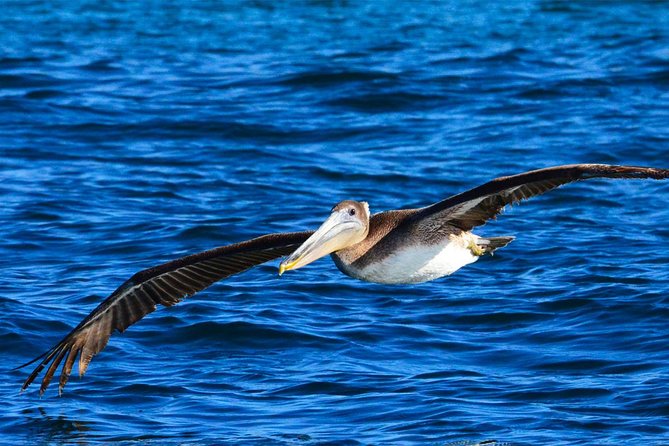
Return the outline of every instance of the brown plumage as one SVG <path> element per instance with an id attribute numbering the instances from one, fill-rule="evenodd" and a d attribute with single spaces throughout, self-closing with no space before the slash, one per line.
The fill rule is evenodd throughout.
<path id="1" fill-rule="evenodd" d="M 40 387 L 40 395 L 45 391 L 60 363 L 64 361 L 59 383 L 59 392 L 63 389 L 69 378 L 74 362 L 79 354 L 79 374 L 83 375 L 93 357 L 105 347 L 114 330 L 122 332 L 148 314 L 155 310 L 157 304 L 171 306 L 222 279 L 244 271 L 252 267 L 288 254 L 308 238 L 312 231 L 294 233 L 272 234 L 236 244 L 221 247 L 184 257 L 137 273 L 124 283 L 96 308 L 76 327 L 56 345 L 41 356 L 21 367 L 28 365 L 41 359 L 40 363 L 24 382 L 22 390 L 26 389 L 50 362 Z"/>
<path id="2" fill-rule="evenodd" d="M 660 180 L 669 178 L 669 170 L 653 168 L 596 164 L 573 164 L 535 170 L 511 176 L 501 177 L 470 190 L 421 209 L 412 217 L 415 221 L 448 220 L 450 224 L 464 230 L 470 230 L 497 216 L 505 206 L 539 195 L 571 182 L 593 178 L 652 179 Z"/>
<path id="3" fill-rule="evenodd" d="M 396 252 L 402 246 L 420 241 L 427 241 L 435 243 L 441 238 L 464 231 L 468 231 L 493 219 L 507 206 L 544 193 L 571 182 L 593 178 L 652 179 L 660 180 L 669 178 L 669 170 L 653 168 L 596 164 L 575 164 L 539 169 L 511 176 L 497 178 L 482 185 L 423 208 L 387 211 L 373 215 L 369 223 L 369 235 L 361 243 L 333 254 L 337 266 L 345 273 L 352 274 L 353 270 L 360 270 Z"/>
<path id="4" fill-rule="evenodd" d="M 346 274 L 366 280 L 364 273 L 365 268 L 382 265 L 384 260 L 404 249 L 416 246 L 442 243 L 446 239 L 463 234 L 497 216 L 505 206 L 546 192 L 568 183 L 591 178 L 638 178 L 669 179 L 669 170 L 665 169 L 594 164 L 578 164 L 541 169 L 512 176 L 498 178 L 482 185 L 424 208 L 388 211 L 369 216 L 368 204 L 347 200 L 334 207 L 332 212 L 341 219 L 339 226 L 356 224 L 356 237 L 349 245 L 336 247 L 332 253 L 335 263 Z M 40 387 L 40 394 L 45 391 L 59 365 L 63 363 L 59 384 L 59 392 L 68 380 L 75 361 L 79 356 L 79 375 L 84 374 L 92 358 L 104 348 L 114 330 L 122 331 L 156 309 L 157 304 L 171 306 L 220 280 L 270 260 L 293 253 L 290 258 L 283 261 L 296 265 L 300 259 L 291 260 L 310 238 L 317 237 L 319 232 L 305 232 L 274 234 L 184 257 L 137 273 L 117 289 L 56 345 L 39 357 L 20 367 L 41 361 L 23 384 L 22 390 L 27 388 L 48 365 Z M 499 237 L 483 241 L 483 248 L 489 252 L 508 243 L 512 237 Z M 289 265 L 285 270 L 296 268 Z"/>

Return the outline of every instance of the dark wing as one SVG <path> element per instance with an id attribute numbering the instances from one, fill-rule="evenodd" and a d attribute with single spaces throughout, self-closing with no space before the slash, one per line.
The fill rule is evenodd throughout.
<path id="1" fill-rule="evenodd" d="M 291 253 L 313 233 L 307 232 L 273 234 L 187 256 L 137 273 L 124 283 L 96 308 L 75 328 L 57 344 L 41 356 L 18 368 L 23 367 L 41 359 L 39 364 L 22 385 L 22 390 L 26 389 L 35 379 L 45 366 L 49 365 L 40 387 L 40 394 L 44 393 L 60 363 L 64 361 L 59 383 L 59 394 L 65 385 L 70 375 L 75 359 L 79 355 L 79 375 L 83 375 L 93 357 L 105 347 L 114 329 L 122 332 L 148 314 L 155 310 L 157 304 L 171 306 L 220 280 L 265 262 Z"/>
<path id="2" fill-rule="evenodd" d="M 497 216 L 505 206 L 546 192 L 571 182 L 593 178 L 632 178 L 643 179 L 647 178 L 660 180 L 669 178 L 669 169 L 594 164 L 574 164 L 541 169 L 516 175 L 498 178 L 473 189 L 451 197 L 427 207 L 419 209 L 412 217 L 414 222 L 432 223 L 436 220 L 466 230 L 470 230 Z"/>

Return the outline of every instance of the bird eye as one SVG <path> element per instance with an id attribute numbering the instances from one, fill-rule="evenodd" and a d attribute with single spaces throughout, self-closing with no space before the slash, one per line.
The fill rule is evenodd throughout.
<path id="1" fill-rule="evenodd" d="M 350 208 L 352 209 L 349 209 L 349 214 L 350 216 L 354 216 L 356 214 L 356 210 L 354 208 Z"/>

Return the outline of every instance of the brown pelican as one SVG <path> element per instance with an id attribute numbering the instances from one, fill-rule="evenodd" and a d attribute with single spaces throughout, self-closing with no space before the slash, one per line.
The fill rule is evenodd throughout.
<path id="1" fill-rule="evenodd" d="M 78 368 L 80 376 L 84 374 L 92 358 L 104 348 L 114 330 L 122 331 L 156 309 L 156 305 L 171 306 L 220 280 L 281 256 L 290 255 L 279 265 L 279 274 L 302 267 L 330 253 L 337 267 L 345 274 L 366 281 L 395 284 L 424 282 L 448 275 L 482 256 L 508 244 L 514 237 L 480 237 L 469 231 L 498 215 L 506 206 L 545 192 L 571 182 L 593 178 L 647 178 L 659 180 L 669 178 L 669 169 L 593 164 L 578 164 L 541 169 L 497 179 L 424 208 L 387 211 L 371 215 L 367 203 L 347 200 L 336 205 L 324 223 L 315 231 L 272 234 L 187 256 L 137 273 L 119 287 L 57 344 L 40 356 L 18 368 L 41 361 L 22 385 L 25 390 L 48 365 L 40 387 L 40 395 L 45 391 L 59 365 L 64 361 L 59 383 L 59 394 L 69 378 L 75 359 L 79 357 Z"/>

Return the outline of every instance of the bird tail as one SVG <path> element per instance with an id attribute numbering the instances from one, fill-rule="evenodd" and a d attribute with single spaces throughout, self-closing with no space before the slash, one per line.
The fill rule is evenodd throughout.
<path id="1" fill-rule="evenodd" d="M 497 249 L 504 247 L 514 240 L 516 238 L 512 236 L 502 236 L 498 237 L 479 238 L 476 242 L 479 248 L 483 250 L 485 254 L 488 254 L 492 255 Z"/>

